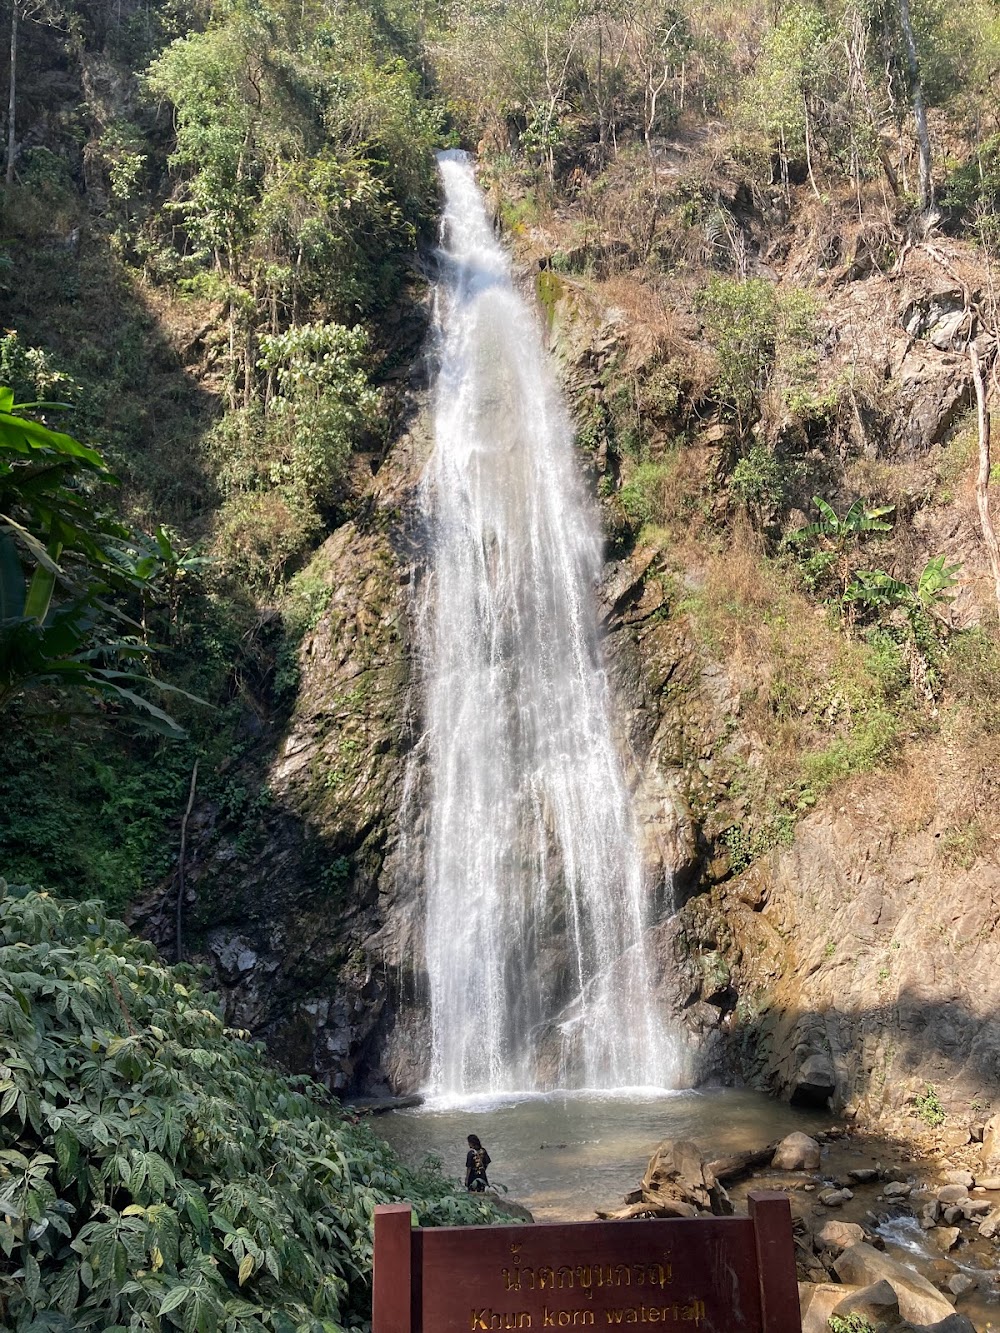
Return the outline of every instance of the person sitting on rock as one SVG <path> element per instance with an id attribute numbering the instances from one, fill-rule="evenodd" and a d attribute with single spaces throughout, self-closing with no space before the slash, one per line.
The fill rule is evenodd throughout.
<path id="1" fill-rule="evenodd" d="M 491 1160 L 487 1150 L 483 1147 L 479 1138 L 474 1134 L 470 1134 L 467 1139 L 469 1150 L 466 1160 L 466 1189 L 472 1192 L 484 1192 L 489 1184 L 486 1172 Z"/>

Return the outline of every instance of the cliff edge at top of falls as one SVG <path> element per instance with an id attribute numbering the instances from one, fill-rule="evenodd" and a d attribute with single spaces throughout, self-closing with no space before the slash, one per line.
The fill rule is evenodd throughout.
<path id="1" fill-rule="evenodd" d="M 682 200 L 686 174 L 706 180 L 740 232 L 744 270 L 720 281 L 710 256 L 652 265 L 637 244 L 598 233 L 582 245 L 576 204 L 564 199 L 512 236 L 523 284 L 534 287 L 576 426 L 580 459 L 602 507 L 610 552 L 600 598 L 620 741 L 640 823 L 649 883 L 661 885 L 655 937 L 659 994 L 690 1038 L 692 1076 L 738 1078 L 801 1102 L 847 1107 L 866 1121 L 905 1132 L 931 1088 L 957 1134 L 989 1110 L 1000 1070 L 1000 863 L 998 859 L 1000 661 L 973 492 L 975 442 L 966 310 L 988 279 L 975 252 L 957 240 L 885 235 L 850 224 L 848 206 L 809 197 L 750 199 L 732 167 L 707 166 L 700 149 L 678 142 L 669 198 Z M 406 762 L 421 736 L 412 651 L 412 587 L 420 575 L 423 538 L 412 495 L 431 443 L 426 404 L 416 391 L 407 424 L 373 480 L 370 505 L 325 543 L 308 574 L 328 591 L 299 648 L 299 695 L 287 732 L 264 746 L 270 796 L 252 849 L 239 843 L 221 811 L 197 807 L 188 917 L 192 947 L 213 970 L 233 1021 L 262 1034 L 282 1058 L 344 1092 L 415 1085 L 425 1061 L 415 848 L 399 843 Z M 725 311 L 748 294 L 765 334 L 751 401 L 736 378 L 751 349 L 728 338 Z M 788 540 L 817 519 L 816 494 L 842 519 L 854 504 L 887 511 L 883 530 Z M 956 580 L 920 617 L 903 594 L 939 556 Z M 661 216 L 661 250 L 689 246 L 691 230 L 668 206 Z M 883 574 L 885 599 L 843 596 L 859 574 Z M 147 913 L 144 928 L 168 939 L 169 924 Z"/>

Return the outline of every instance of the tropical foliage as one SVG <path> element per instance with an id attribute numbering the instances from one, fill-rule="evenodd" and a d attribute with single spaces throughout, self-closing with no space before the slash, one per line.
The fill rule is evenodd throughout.
<path id="1" fill-rule="evenodd" d="M 14 403 L 11 389 L 0 390 L 0 712 L 26 691 L 43 687 L 73 687 L 100 698 L 126 702 L 146 726 L 176 737 L 184 733 L 168 715 L 134 688 L 151 683 L 148 674 L 134 668 L 148 659 L 149 649 L 122 604 L 127 595 L 144 592 L 168 559 L 178 560 L 161 528 L 155 555 L 140 551 L 127 527 L 104 511 L 93 487 L 113 481 L 98 453 L 26 414 L 52 405 Z"/>
<path id="2" fill-rule="evenodd" d="M 160 966 L 150 946 L 134 939 L 96 903 L 69 904 L 0 882 L 0 1169 L 0 1324 L 16 1333 L 184 1329 L 191 1333 L 338 1333 L 370 1318 L 370 1273 L 373 1209 L 378 1202 L 410 1198 L 423 1225 L 493 1221 L 491 1204 L 457 1191 L 432 1171 L 411 1173 L 361 1124 L 351 1123 L 328 1104 L 322 1089 L 277 1073 L 246 1034 L 226 1029 L 213 1003 L 183 971 Z"/>

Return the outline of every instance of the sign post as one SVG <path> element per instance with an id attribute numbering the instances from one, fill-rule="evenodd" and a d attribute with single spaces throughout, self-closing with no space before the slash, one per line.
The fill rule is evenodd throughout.
<path id="1" fill-rule="evenodd" d="M 484 1333 L 488 1330 L 595 1328 L 658 1324 L 678 1333 L 801 1333 L 790 1207 L 783 1193 L 750 1192 L 748 1217 L 715 1217 L 511 1226 L 413 1228 L 409 1204 L 376 1207 L 372 1333 Z"/>

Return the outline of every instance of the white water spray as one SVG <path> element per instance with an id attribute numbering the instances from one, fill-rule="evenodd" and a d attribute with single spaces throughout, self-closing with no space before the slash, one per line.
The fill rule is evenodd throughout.
<path id="1" fill-rule="evenodd" d="M 572 431 L 550 376 L 536 319 L 513 287 L 508 257 L 494 237 L 471 166 L 463 153 L 445 153 L 439 161 L 445 192 L 438 305 L 440 368 L 435 405 L 435 448 L 421 487 L 432 550 L 421 615 L 420 646 L 426 673 L 429 803 L 425 866 L 426 956 L 431 1001 L 433 1090 L 451 1094 L 562 1087 L 670 1086 L 675 1049 L 652 1004 L 643 935 L 650 922 L 629 798 L 611 731 L 607 685 L 597 642 L 594 591 L 603 565 L 597 519 L 575 472 Z"/>

